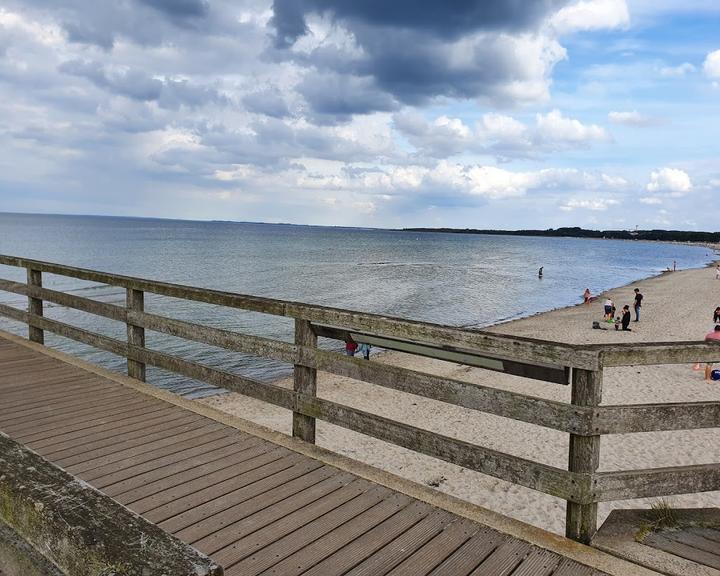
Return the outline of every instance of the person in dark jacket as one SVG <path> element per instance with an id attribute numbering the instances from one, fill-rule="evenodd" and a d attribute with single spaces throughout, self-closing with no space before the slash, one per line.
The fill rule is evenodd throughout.
<path id="1" fill-rule="evenodd" d="M 634 308 L 636 317 L 635 319 L 636 323 L 640 318 L 640 311 L 642 304 L 643 296 L 640 292 L 638 288 L 635 288 L 634 291 L 635 294 L 634 299 Z"/>
<path id="2" fill-rule="evenodd" d="M 625 305 L 622 310 L 623 314 L 622 313 L 621 325 L 623 331 L 631 331 L 629 326 L 631 319 L 631 315 L 629 305 Z"/>

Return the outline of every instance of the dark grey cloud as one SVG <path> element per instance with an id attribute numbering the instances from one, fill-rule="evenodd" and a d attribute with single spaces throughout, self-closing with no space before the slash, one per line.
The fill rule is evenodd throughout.
<path id="1" fill-rule="evenodd" d="M 208 0 L 137 0 L 142 4 L 149 6 L 174 18 L 178 18 L 182 19 L 189 18 L 204 18 L 208 14 L 210 7 Z"/>
<path id="2" fill-rule="evenodd" d="M 399 105 L 389 93 L 379 89 L 372 77 L 361 77 L 345 75 L 329 72 L 308 74 L 296 88 L 310 106 L 310 115 L 316 122 L 322 124 L 349 121 L 354 114 L 363 114 L 379 111 L 388 111 L 395 110 Z"/>
<path id="3" fill-rule="evenodd" d="M 288 105 L 280 91 L 276 88 L 267 88 L 246 94 L 243 98 L 242 101 L 248 111 L 276 118 L 283 118 L 291 115 Z"/>
<path id="4" fill-rule="evenodd" d="M 135 100 L 144 101 L 157 101 L 159 106 L 163 108 L 176 109 L 183 105 L 193 108 L 210 103 L 217 103 L 224 104 L 228 102 L 215 88 L 193 84 L 186 80 L 158 79 L 141 70 L 124 68 L 119 70 L 109 71 L 99 62 L 75 59 L 65 62 L 58 67 L 61 73 L 82 77 L 90 81 L 98 87 Z"/>
<path id="5" fill-rule="evenodd" d="M 52 14 L 65 31 L 69 40 L 74 43 L 94 45 L 110 51 L 119 38 L 123 38 L 139 44 L 148 46 L 159 45 L 167 41 L 179 42 L 178 32 L 194 33 L 198 37 L 238 33 L 243 28 L 233 15 L 237 9 L 229 2 L 215 0 L 211 6 L 209 0 L 127 0 L 112 2 L 89 2 L 85 0 L 8 0 L 11 6 L 15 5 L 24 11 L 33 10 L 42 15 Z"/>
<path id="6" fill-rule="evenodd" d="M 514 31 L 532 27 L 549 12 L 566 3 L 564 0 L 455 0 L 451 2 L 407 0 L 395 0 L 391 2 L 384 0 L 274 0 L 273 7 L 274 16 L 272 22 L 277 32 L 276 40 L 281 47 L 291 44 L 307 31 L 305 16 L 310 13 L 328 14 L 336 19 L 350 24 L 351 29 L 361 25 L 380 28 L 417 30 L 429 35 L 449 39 L 454 39 L 469 32 L 480 30 L 503 30 Z"/>
<path id="7" fill-rule="evenodd" d="M 547 77 L 555 62 L 562 57 L 562 49 L 540 31 L 540 25 L 567 0 L 462 0 L 454 2 L 427 2 L 366 0 L 342 2 L 326 0 L 275 0 L 272 24 L 275 31 L 275 59 L 288 59 L 309 70 L 308 79 L 300 88 L 313 112 L 320 116 L 333 114 L 339 119 L 357 114 L 395 109 L 397 103 L 421 105 L 437 97 L 469 99 L 484 98 L 496 104 L 511 106 L 524 99 L 536 100 L 545 93 L 540 85 L 548 86 Z M 357 45 L 356 51 L 320 41 L 311 49 L 293 50 L 294 43 L 309 32 L 309 21 L 312 15 L 328 18 L 347 34 L 348 43 Z M 336 98 L 322 89 L 323 80 L 334 75 L 348 77 L 344 82 L 334 81 L 340 87 L 357 85 L 372 86 L 375 94 L 372 100 L 361 90 L 359 95 Z"/>

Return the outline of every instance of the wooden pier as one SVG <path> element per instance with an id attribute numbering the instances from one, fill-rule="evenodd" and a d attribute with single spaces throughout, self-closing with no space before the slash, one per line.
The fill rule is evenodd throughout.
<path id="1" fill-rule="evenodd" d="M 720 346 L 699 342 L 610 345 L 576 345 L 490 333 L 327 307 L 174 284 L 2 255 L 0 265 L 26 270 L 26 282 L 0 279 L 0 290 L 28 298 L 26 309 L 0 302 L 0 315 L 28 326 L 29 344 L 4 337 L 0 351 L 0 430 L 157 525 L 215 559 L 229 574 L 286 573 L 334 574 L 482 574 L 487 564 L 501 563 L 488 574 L 584 574 L 583 561 L 594 556 L 590 548 L 571 560 L 551 551 L 569 550 L 570 540 L 544 546 L 455 515 L 348 470 L 340 470 L 302 447 L 314 447 L 316 419 L 566 500 L 566 537 L 587 545 L 596 533 L 598 502 L 720 490 L 720 463 L 634 470 L 598 471 L 603 435 L 720 427 L 720 401 L 607 405 L 602 398 L 603 370 L 618 366 L 720 361 Z M 569 435 L 568 467 L 551 466 L 400 422 L 317 396 L 317 371 L 323 371 L 449 404 L 560 431 Z M 127 359 L 127 382 L 143 383 L 148 365 L 254 398 L 293 412 L 292 444 L 241 431 L 167 395 L 161 398 L 55 357 L 42 346 L 47 331 Z M 416 355 L 437 358 L 571 388 L 571 402 L 561 402 L 346 356 L 318 346 L 318 337 L 370 343 Z M 177 299 L 290 319 L 294 325 L 294 342 L 222 329 L 146 311 L 145 305 L 154 298 Z M 146 345 L 146 331 L 294 366 L 294 389 L 261 382 L 239 372 L 219 369 Z M 125 289 L 125 305 L 112 304 L 42 286 L 47 276 L 58 276 Z M 45 302 L 117 323 L 123 332 L 101 333 L 45 315 Z M 643 574 L 637 565 L 628 574 Z"/>
<path id="2" fill-rule="evenodd" d="M 123 385 L 0 337 L 0 431 L 212 558 L 224 568 L 225 576 L 246 576 L 259 574 L 354 575 L 433 575 L 598 576 L 605 573 L 532 544 L 438 508 L 325 463 Z"/>

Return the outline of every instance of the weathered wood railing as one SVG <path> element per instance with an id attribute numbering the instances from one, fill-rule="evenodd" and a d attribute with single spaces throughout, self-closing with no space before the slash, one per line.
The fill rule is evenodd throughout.
<path id="1" fill-rule="evenodd" d="M 127 358 L 128 375 L 144 381 L 146 364 L 198 379 L 293 411 L 293 435 L 307 442 L 315 442 L 315 421 L 319 419 L 464 467 L 567 500 L 566 535 L 587 543 L 596 531 L 598 502 L 720 490 L 720 463 L 626 471 L 598 472 L 601 435 L 720 427 L 720 402 L 703 402 L 602 406 L 602 369 L 612 366 L 720 361 L 720 346 L 701 342 L 580 346 L 462 329 L 377 315 L 172 284 L 2 255 L 0 264 L 27 269 L 27 283 L 0 280 L 0 290 L 28 297 L 28 311 L 0 303 L 0 315 L 28 324 L 30 340 L 42 343 L 45 330 Z M 479 446 L 320 398 L 316 394 L 316 375 L 319 370 L 452 404 L 561 431 L 570 434 L 568 468 L 564 469 Z M 572 386 L 570 404 L 379 363 L 369 362 L 317 348 L 318 335 L 343 339 L 348 333 L 361 342 L 365 341 L 416 354 L 447 359 L 502 372 Z M 234 332 L 144 312 L 144 292 L 291 318 L 296 322 L 294 343 Z M 280 387 L 183 359 L 145 347 L 145 329 L 294 365 L 294 390 Z M 126 306 L 118 306 L 42 287 L 43 272 L 125 288 L 127 292 Z M 126 342 L 43 316 L 44 300 L 127 324 Z"/>

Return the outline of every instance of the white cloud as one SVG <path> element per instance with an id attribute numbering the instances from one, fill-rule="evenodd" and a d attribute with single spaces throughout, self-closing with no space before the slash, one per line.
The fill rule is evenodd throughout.
<path id="1" fill-rule="evenodd" d="M 654 118 L 641 114 L 635 110 L 626 112 L 612 111 L 608 113 L 608 118 L 612 123 L 639 127 L 644 127 L 651 126 L 657 123 Z"/>
<path id="2" fill-rule="evenodd" d="M 394 125 L 414 147 L 424 154 L 439 158 L 446 158 L 462 152 L 490 153 L 504 159 L 535 157 L 554 151 L 587 147 L 592 143 L 610 140 L 609 134 L 600 126 L 593 124 L 584 124 L 576 119 L 565 117 L 558 109 L 548 113 L 536 115 L 536 125 L 528 125 L 510 116 L 497 113 L 484 114 L 473 130 L 460 120 L 442 116 L 430 122 L 418 114 L 399 114 L 394 116 Z"/>
<path id="3" fill-rule="evenodd" d="M 662 67 L 660 70 L 660 74 L 665 77 L 682 77 L 696 71 L 696 67 L 692 64 L 688 62 L 685 62 L 677 66 L 671 67 Z"/>
<path id="4" fill-rule="evenodd" d="M 692 190 L 692 183 L 690 177 L 684 170 L 665 167 L 651 173 L 649 182 L 646 187 L 647 191 L 653 193 L 666 194 L 672 196 L 682 196 L 688 193 Z"/>
<path id="5" fill-rule="evenodd" d="M 649 205 L 659 205 L 663 203 L 663 201 L 661 198 L 653 197 L 641 197 L 639 200 L 641 203 Z"/>
<path id="6" fill-rule="evenodd" d="M 537 131 L 543 140 L 550 142 L 559 142 L 571 144 L 583 144 L 594 141 L 602 141 L 608 139 L 608 135 L 603 128 L 595 124 L 589 125 L 585 125 L 575 119 L 565 117 L 556 109 L 545 115 L 538 114 L 536 118 Z"/>
<path id="7" fill-rule="evenodd" d="M 706 76 L 712 79 L 720 79 L 720 48 L 708 54 L 703 64 L 703 70 Z"/>
<path id="8" fill-rule="evenodd" d="M 582 0 L 563 8 L 550 19 L 550 26 L 560 34 L 566 34 L 579 31 L 622 28 L 628 27 L 630 20 L 629 11 L 625 0 Z"/>
<path id="9" fill-rule="evenodd" d="M 571 198 L 560 206 L 560 209 L 566 211 L 571 211 L 575 209 L 584 209 L 592 211 L 606 211 L 611 206 L 617 205 L 620 203 L 618 200 L 610 198 Z"/>

